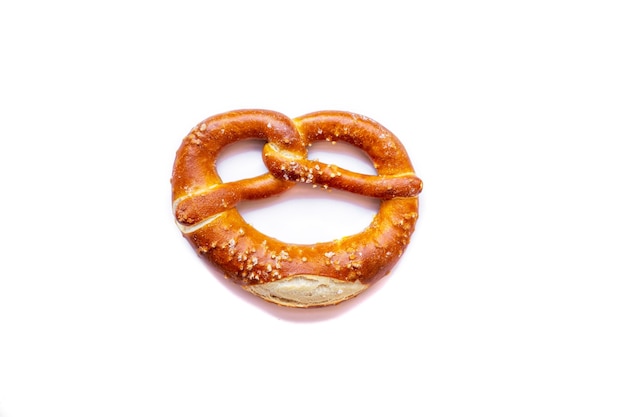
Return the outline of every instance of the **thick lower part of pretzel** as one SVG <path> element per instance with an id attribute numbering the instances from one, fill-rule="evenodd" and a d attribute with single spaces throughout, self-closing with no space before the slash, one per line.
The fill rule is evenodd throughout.
<path id="1" fill-rule="evenodd" d="M 313 307 L 335 304 L 355 296 L 390 272 L 402 255 L 414 229 L 417 218 L 417 198 L 400 198 L 381 202 L 381 208 L 370 225 L 360 233 L 331 241 L 307 245 L 286 243 L 261 233 L 245 221 L 236 209 L 227 210 L 210 222 L 197 229 L 189 229 L 185 235 L 199 253 L 221 269 L 228 279 L 269 301 L 284 305 L 303 307 Z M 287 279 L 287 284 L 277 284 Z"/>

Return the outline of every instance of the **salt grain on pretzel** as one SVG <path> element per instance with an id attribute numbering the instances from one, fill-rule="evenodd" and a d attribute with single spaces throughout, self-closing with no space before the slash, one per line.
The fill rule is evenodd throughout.
<path id="1" fill-rule="evenodd" d="M 310 307 L 336 304 L 356 296 L 389 272 L 401 256 L 413 232 L 418 215 L 418 195 L 422 187 L 403 146 L 393 134 L 379 124 L 365 117 L 346 112 L 317 112 L 292 120 L 280 113 L 263 110 L 241 110 L 210 117 L 196 126 L 184 140 L 177 153 L 172 176 L 173 209 L 179 228 L 200 254 L 224 271 L 226 277 L 267 301 L 291 307 Z M 235 207 L 241 200 L 265 198 L 285 191 L 298 182 L 340 189 L 382 199 L 380 209 L 369 226 L 360 233 L 327 242 L 306 245 L 286 243 L 261 233 L 246 222 Z M 263 159 L 270 172 L 254 178 L 227 183 L 222 182 L 217 172 L 216 161 L 221 150 L 229 144 L 246 139 L 265 140 Z M 371 159 L 379 175 L 371 176 L 351 172 L 332 165 L 307 159 L 307 146 L 320 140 L 345 141 L 365 151 Z"/>

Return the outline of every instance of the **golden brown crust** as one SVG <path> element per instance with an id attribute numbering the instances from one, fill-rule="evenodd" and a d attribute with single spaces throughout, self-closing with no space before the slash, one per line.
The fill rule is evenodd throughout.
<path id="1" fill-rule="evenodd" d="M 334 304 L 356 295 L 389 272 L 399 259 L 408 243 L 418 216 L 418 195 L 422 186 L 401 143 L 393 134 L 377 123 L 365 117 L 345 112 L 318 112 L 292 120 L 279 113 L 261 110 L 241 110 L 211 117 L 197 125 L 184 140 L 177 154 L 172 177 L 173 208 L 180 228 L 199 253 L 223 270 L 227 278 L 271 302 L 290 306 L 305 307 Z M 370 225 L 363 232 L 331 241 L 308 245 L 286 243 L 263 234 L 245 222 L 235 207 L 240 200 L 264 198 L 281 192 L 293 186 L 296 181 L 346 190 L 382 199 L 380 209 Z M 223 147 L 236 141 L 250 138 L 266 140 L 263 158 L 270 172 L 255 178 L 224 184 L 218 176 L 215 164 L 218 155 Z M 338 167 L 306 159 L 306 147 L 319 140 L 344 141 L 360 148 L 369 155 L 379 175 L 370 176 L 349 172 Z M 289 290 L 279 289 L 274 283 L 280 280 L 290 281 Z M 303 285 L 301 294 L 291 299 L 297 285 Z M 318 280 L 314 295 L 308 283 Z M 287 291 L 289 295 L 278 294 L 274 291 Z M 344 290 L 342 283 L 352 284 Z"/>

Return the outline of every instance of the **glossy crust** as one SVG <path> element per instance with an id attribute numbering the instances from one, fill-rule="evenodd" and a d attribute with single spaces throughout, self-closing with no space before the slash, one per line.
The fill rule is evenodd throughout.
<path id="1" fill-rule="evenodd" d="M 263 110 L 241 110 L 210 117 L 196 126 L 183 141 L 177 153 L 172 179 L 173 207 L 177 223 L 185 236 L 200 254 L 224 271 L 226 277 L 251 292 L 273 303 L 295 307 L 309 307 L 336 304 L 357 295 L 389 272 L 399 259 L 410 239 L 418 216 L 418 196 L 422 186 L 401 143 L 391 132 L 370 119 L 347 112 L 317 112 L 292 120 L 279 113 Z M 380 198 L 380 209 L 369 226 L 360 233 L 327 242 L 306 245 L 285 243 L 257 231 L 242 218 L 236 207 L 240 200 L 265 198 L 284 191 L 298 182 L 308 183 L 325 188 L 331 187 Z M 263 158 L 270 172 L 255 178 L 225 184 L 221 181 L 215 166 L 218 154 L 227 144 L 251 138 L 266 141 Z M 346 142 L 363 149 L 370 157 L 379 175 L 369 176 L 351 172 L 332 165 L 306 159 L 307 145 L 321 140 Z"/>

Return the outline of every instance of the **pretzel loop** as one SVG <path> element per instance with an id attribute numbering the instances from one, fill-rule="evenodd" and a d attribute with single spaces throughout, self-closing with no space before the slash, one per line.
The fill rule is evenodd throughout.
<path id="1" fill-rule="evenodd" d="M 383 199 L 417 196 L 422 188 L 422 181 L 415 176 L 412 166 L 403 146 L 395 135 L 379 124 L 365 117 L 345 112 L 317 112 L 293 120 L 307 145 L 319 141 L 344 141 L 364 150 L 371 159 L 379 175 L 365 175 L 346 170 L 337 166 L 307 159 L 302 155 L 280 148 L 276 143 L 267 143 L 264 148 L 264 161 L 269 170 L 275 177 L 298 182 L 315 184 L 360 194 L 365 196 Z"/>
<path id="2" fill-rule="evenodd" d="M 280 113 L 263 110 L 239 110 L 211 117 L 197 125 L 184 140 L 176 155 L 171 182 L 173 209 L 179 229 L 200 254 L 222 270 L 227 278 L 252 293 L 270 302 L 291 307 L 310 307 L 336 304 L 356 296 L 388 273 L 400 258 L 408 244 L 418 216 L 418 194 L 423 186 L 421 180 L 415 176 L 411 163 L 402 144 L 393 134 L 372 120 L 346 112 L 317 112 L 292 120 Z M 298 182 L 332 187 L 382 199 L 380 209 L 368 227 L 360 233 L 314 244 L 296 244 L 286 243 L 261 233 L 245 221 L 238 212 L 237 205 L 241 200 L 266 198 L 287 190 Z M 219 152 L 226 146 L 237 141 L 249 139 L 265 140 L 263 159 L 270 172 L 253 178 L 223 184 L 217 172 L 216 163 Z M 307 146 L 319 140 L 344 141 L 366 151 L 379 175 L 371 176 L 351 172 L 338 167 L 307 159 Z"/>
<path id="3" fill-rule="evenodd" d="M 223 184 L 217 172 L 215 164 L 218 155 L 224 147 L 239 140 L 260 139 L 279 146 L 296 155 L 306 155 L 306 147 L 292 121 L 282 114 L 269 111 L 240 111 L 227 113 L 210 118 L 195 127 L 185 139 L 178 152 L 172 182 L 175 216 L 180 225 L 187 227 L 197 224 L 210 217 L 235 207 L 241 200 L 267 198 L 291 188 L 294 184 L 277 179 L 269 173 L 252 178 Z"/>

